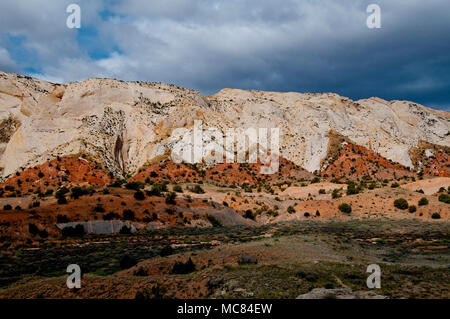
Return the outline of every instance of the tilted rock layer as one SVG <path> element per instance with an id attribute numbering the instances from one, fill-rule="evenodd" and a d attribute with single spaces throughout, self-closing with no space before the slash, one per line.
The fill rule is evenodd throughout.
<path id="1" fill-rule="evenodd" d="M 195 120 L 202 120 L 203 128 L 216 127 L 224 132 L 228 128 L 280 128 L 280 155 L 311 172 L 326 168 L 326 160 L 329 150 L 329 132 L 335 132 L 391 160 L 418 170 L 420 162 L 411 158 L 411 150 L 420 149 L 424 156 L 432 157 L 437 145 L 448 148 L 450 144 L 450 113 L 433 109 L 406 101 L 387 101 L 377 98 L 354 101 L 332 93 L 316 94 L 286 93 L 224 89 L 214 95 L 206 97 L 195 91 L 160 83 L 126 82 L 110 79 L 90 79 L 80 82 L 56 84 L 14 74 L 0 72 L 0 167 L 2 179 L 19 170 L 41 164 L 58 156 L 83 153 L 92 156 L 116 176 L 132 175 L 147 162 L 153 162 L 170 154 L 174 141 L 170 137 L 175 128 L 192 128 Z M 434 145 L 432 150 L 422 149 L 424 145 Z"/>

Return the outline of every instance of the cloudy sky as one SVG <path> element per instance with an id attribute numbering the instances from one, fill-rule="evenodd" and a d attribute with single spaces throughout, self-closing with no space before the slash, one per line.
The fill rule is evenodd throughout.
<path id="1" fill-rule="evenodd" d="M 442 0 L 200 0 L 0 0 L 0 70 L 25 74 L 56 82 L 83 80 L 90 77 L 110 77 L 120 79 L 165 82 L 198 90 L 204 94 L 212 94 L 224 87 L 281 91 L 314 92 L 333 92 L 355 99 L 377 96 L 386 99 L 406 99 L 437 108 L 450 110 L 450 1 Z M 375 3 L 381 7 L 381 29 L 370 29 L 366 27 L 367 5 Z M 65 9 L 73 2 L 81 7 L 81 29 L 69 29 L 66 25 L 68 14 Z"/>

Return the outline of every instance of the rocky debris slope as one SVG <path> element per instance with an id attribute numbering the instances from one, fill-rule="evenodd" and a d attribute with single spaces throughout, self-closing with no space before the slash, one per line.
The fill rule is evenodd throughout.
<path id="1" fill-rule="evenodd" d="M 216 127 L 224 131 L 228 128 L 281 128 L 280 152 L 283 157 L 311 172 L 319 170 L 328 152 L 330 139 L 328 135 L 331 130 L 351 139 L 355 143 L 405 166 L 419 168 L 420 164 L 410 152 L 423 141 L 431 145 L 450 146 L 450 112 L 434 110 L 408 101 L 385 101 L 377 98 L 355 101 L 332 93 L 316 94 L 286 93 L 224 89 L 214 95 L 206 97 L 195 91 L 158 83 L 126 82 L 110 79 L 89 79 L 82 82 L 55 84 L 14 74 L 0 72 L 0 168 L 3 179 L 23 168 L 36 166 L 59 156 L 82 153 L 90 154 L 116 176 L 133 175 L 146 163 L 166 155 L 173 146 L 182 147 L 189 143 L 169 138 L 175 128 L 192 128 L 195 120 L 202 120 L 203 128 Z"/>

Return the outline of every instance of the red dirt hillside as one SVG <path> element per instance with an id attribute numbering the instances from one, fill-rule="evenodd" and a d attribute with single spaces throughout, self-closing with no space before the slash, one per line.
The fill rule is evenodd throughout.
<path id="1" fill-rule="evenodd" d="M 224 163 L 218 164 L 207 170 L 205 176 L 208 180 L 212 180 L 222 186 L 228 186 L 234 184 L 238 185 L 249 184 L 256 184 L 260 182 L 270 183 L 293 182 L 314 178 L 314 175 L 310 173 L 301 167 L 282 157 L 279 157 L 279 168 L 276 174 L 261 174 L 260 169 L 262 165 L 260 162 L 248 164 L 230 163 Z"/>
<path id="2" fill-rule="evenodd" d="M 430 162 L 425 169 L 424 174 L 427 175 L 437 176 L 444 177 L 450 177 L 450 155 L 449 155 L 445 153 L 438 153 L 435 155 L 435 159 Z"/>
<path id="3" fill-rule="evenodd" d="M 16 174 L 8 179 L 0 185 L 0 189 L 3 196 L 6 195 L 20 192 L 20 194 L 33 193 L 40 191 L 44 193 L 48 190 L 55 190 L 64 186 L 81 185 L 104 185 L 110 183 L 112 180 L 108 173 L 97 164 L 84 158 L 76 156 L 66 156 L 54 159 L 32 168 L 28 168 L 21 172 L 16 172 Z"/>
<path id="4" fill-rule="evenodd" d="M 259 182 L 263 182 L 276 183 L 290 181 L 297 181 L 305 179 L 312 179 L 314 176 L 299 166 L 281 157 L 280 156 L 279 171 L 275 174 L 260 174 L 261 163 L 244 164 L 236 163 L 224 163 L 218 164 L 204 171 L 199 168 L 199 166 L 188 164 L 178 164 L 171 161 L 167 161 L 143 166 L 135 176 L 129 179 L 129 181 L 136 181 L 145 182 L 146 180 L 159 181 L 182 182 L 212 182 L 217 185 L 226 186 L 232 185 L 255 184 Z"/>
<path id="5" fill-rule="evenodd" d="M 410 171 L 403 165 L 395 163 L 368 149 L 362 146 L 353 144 L 347 144 L 341 149 L 339 154 L 335 160 L 322 172 L 322 176 L 332 179 L 339 179 L 344 178 L 350 180 L 356 180 L 364 176 L 368 176 L 372 179 L 382 180 L 383 179 L 392 179 L 401 178 L 405 176 L 415 176 L 416 174 Z"/>

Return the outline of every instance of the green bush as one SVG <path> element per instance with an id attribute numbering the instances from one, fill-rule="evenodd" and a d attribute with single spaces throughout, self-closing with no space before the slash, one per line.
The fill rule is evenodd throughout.
<path id="1" fill-rule="evenodd" d="M 7 205 L 4 205 L 3 210 L 11 210 L 12 208 L 13 207 L 9 204 L 5 204 Z"/>
<path id="2" fill-rule="evenodd" d="M 250 219 L 254 220 L 255 218 L 255 217 L 252 211 L 250 210 L 246 210 L 244 216 L 244 218 Z"/>
<path id="3" fill-rule="evenodd" d="M 413 205 L 410 205 L 408 209 L 410 213 L 413 213 L 417 211 L 417 207 Z"/>
<path id="4" fill-rule="evenodd" d="M 170 192 L 166 194 L 165 200 L 166 204 L 172 204 L 172 205 L 176 204 L 175 197 L 176 199 L 176 193 L 174 192 Z"/>
<path id="5" fill-rule="evenodd" d="M 62 231 L 62 235 L 66 237 L 82 237 L 85 233 L 83 225 L 79 224 L 78 223 L 75 227 L 69 226 L 63 228 Z"/>
<path id="6" fill-rule="evenodd" d="M 339 198 L 343 195 L 340 194 L 341 189 L 334 189 L 332 192 L 332 198 L 334 199 Z"/>
<path id="7" fill-rule="evenodd" d="M 433 219 L 440 219 L 441 217 L 439 213 L 433 213 L 431 217 Z"/>
<path id="8" fill-rule="evenodd" d="M 160 251 L 159 254 L 162 258 L 163 257 L 168 256 L 173 254 L 173 248 L 169 245 L 164 246 Z"/>
<path id="9" fill-rule="evenodd" d="M 133 195 L 136 200 L 144 200 L 145 198 L 145 194 L 141 191 L 139 190 L 135 192 L 134 195 Z"/>
<path id="10" fill-rule="evenodd" d="M 133 211 L 129 209 L 125 209 L 123 212 L 123 218 L 126 220 L 134 220 L 135 218 L 134 212 Z"/>
<path id="11" fill-rule="evenodd" d="M 176 184 L 176 185 L 173 186 L 173 191 L 175 192 L 182 193 L 183 191 L 181 186 Z"/>
<path id="12" fill-rule="evenodd" d="M 346 203 L 343 203 L 339 205 L 338 208 L 341 212 L 349 214 L 352 212 L 352 209 L 350 205 Z"/>
<path id="13" fill-rule="evenodd" d="M 394 206 L 399 209 L 403 210 L 408 209 L 409 205 L 407 201 L 403 198 L 399 198 L 394 201 Z"/>
<path id="14" fill-rule="evenodd" d="M 57 217 L 57 223 L 68 223 L 69 221 L 68 217 L 65 215 L 58 214 Z"/>
<path id="15" fill-rule="evenodd" d="M 29 223 L 28 226 L 28 230 L 31 235 L 35 235 L 39 233 L 39 230 L 37 226 L 31 223 Z"/>
<path id="16" fill-rule="evenodd" d="M 187 274 L 195 271 L 195 265 L 191 259 L 190 257 L 186 263 L 180 262 L 176 262 L 173 267 L 171 271 L 171 274 Z"/>
<path id="17" fill-rule="evenodd" d="M 131 234 L 131 228 L 126 225 L 123 225 L 119 232 L 119 234 Z"/>
<path id="18" fill-rule="evenodd" d="M 162 191 L 163 192 L 167 192 L 167 184 L 165 183 L 160 183 L 158 182 L 153 184 L 151 189 L 148 193 L 148 195 L 153 196 L 161 196 Z"/>
<path id="19" fill-rule="evenodd" d="M 89 190 L 85 188 L 77 187 L 73 187 L 71 190 L 71 195 L 70 195 L 72 198 L 77 199 L 82 196 L 85 195 L 89 194 Z"/>
<path id="20" fill-rule="evenodd" d="M 296 212 L 294 207 L 292 206 L 290 206 L 287 208 L 287 212 L 290 214 L 292 214 Z"/>
<path id="21" fill-rule="evenodd" d="M 441 194 L 438 199 L 438 200 L 447 204 L 450 204 L 450 195 L 446 194 Z"/>
<path id="22" fill-rule="evenodd" d="M 131 268 L 137 264 L 137 260 L 133 257 L 128 255 L 124 255 L 120 260 L 120 267 L 122 270 Z"/>
<path id="23" fill-rule="evenodd" d="M 421 206 L 428 205 L 429 203 L 428 199 L 424 197 L 422 198 L 418 201 L 418 205 Z"/>
<path id="24" fill-rule="evenodd" d="M 326 190 L 324 189 L 320 189 L 319 192 L 319 194 L 326 194 Z"/>
<path id="25" fill-rule="evenodd" d="M 223 225 L 218 219 L 211 215 L 208 215 L 206 216 L 209 222 L 211 223 L 213 227 L 222 227 Z"/>
<path id="26" fill-rule="evenodd" d="M 401 185 L 399 183 L 395 182 L 391 184 L 391 188 L 397 188 Z"/>
<path id="27" fill-rule="evenodd" d="M 193 185 L 195 186 L 190 189 L 190 190 L 195 193 L 200 194 L 206 193 L 205 192 L 201 186 L 197 184 L 198 185 Z"/>
<path id="28" fill-rule="evenodd" d="M 136 191 L 142 188 L 144 188 L 144 184 L 138 181 L 132 181 L 134 182 L 130 182 L 125 184 L 125 188 L 132 190 L 136 190 Z"/>

